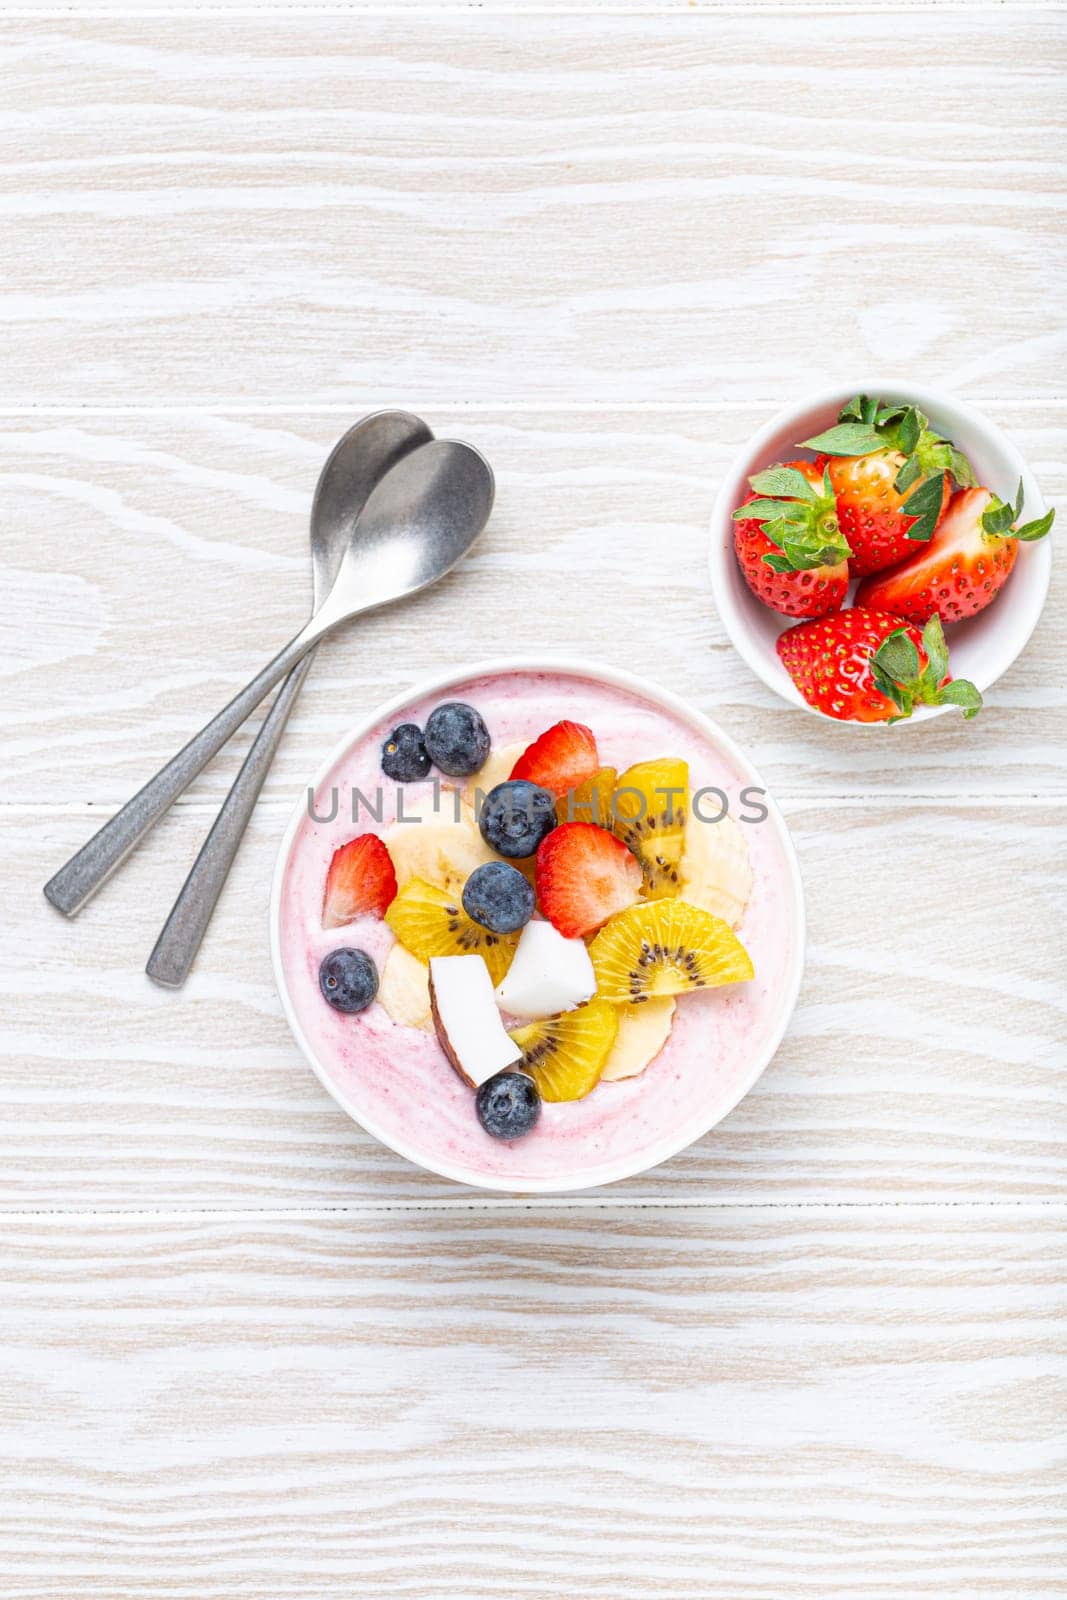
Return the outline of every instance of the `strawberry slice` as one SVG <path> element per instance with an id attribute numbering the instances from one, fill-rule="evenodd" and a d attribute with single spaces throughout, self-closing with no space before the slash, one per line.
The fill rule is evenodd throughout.
<path id="1" fill-rule="evenodd" d="M 323 928 L 330 929 L 340 927 L 363 915 L 383 916 L 397 894 L 397 879 L 388 848 L 378 836 L 368 833 L 356 837 L 335 851 L 327 873 L 322 918 Z"/>
<path id="2" fill-rule="evenodd" d="M 639 861 L 619 838 L 592 823 L 576 822 L 559 825 L 543 840 L 537 851 L 535 870 L 537 895 L 543 914 L 564 937 L 575 938 L 593 932 L 615 914 L 636 902 L 644 878 Z"/>
<path id="3" fill-rule="evenodd" d="M 525 751 L 515 764 L 510 775 L 512 779 L 525 779 L 560 797 L 593 777 L 600 765 L 595 737 L 587 726 L 564 719 L 543 732 Z"/>

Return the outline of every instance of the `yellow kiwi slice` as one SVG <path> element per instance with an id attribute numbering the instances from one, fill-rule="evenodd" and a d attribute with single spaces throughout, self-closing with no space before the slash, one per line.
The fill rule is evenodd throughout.
<path id="1" fill-rule="evenodd" d="M 644 872 L 643 897 L 648 900 L 677 895 L 679 882 L 679 863 L 685 843 L 685 829 L 689 803 L 689 776 L 687 762 L 678 758 L 667 757 L 635 764 L 619 776 L 613 801 L 614 831 L 639 858 Z"/>
<path id="2" fill-rule="evenodd" d="M 464 911 L 459 896 L 419 878 L 412 878 L 404 885 L 387 910 L 385 920 L 401 944 L 422 962 L 432 957 L 479 953 L 484 959 L 495 987 L 508 971 L 520 934 L 495 934 L 476 923 Z"/>
<path id="3" fill-rule="evenodd" d="M 598 998 L 576 1009 L 537 1021 L 511 1033 L 511 1039 L 524 1051 L 521 1068 L 533 1077 L 543 1100 L 553 1102 L 571 1101 L 583 1098 L 596 1086 L 615 1041 L 618 1025 L 615 1007 Z"/>
<path id="4" fill-rule="evenodd" d="M 724 920 L 681 900 L 662 899 L 633 905 L 612 918 L 597 935 L 588 949 L 597 981 L 597 997 L 615 1003 L 640 1003 L 654 995 L 679 994 L 694 990 L 750 980 L 755 975 L 750 956 Z"/>
<path id="5" fill-rule="evenodd" d="M 574 821 L 592 823 L 610 830 L 614 827 L 612 804 L 617 778 L 616 768 L 601 767 L 593 776 L 558 798 L 556 806 L 557 819 L 560 824 Z"/>

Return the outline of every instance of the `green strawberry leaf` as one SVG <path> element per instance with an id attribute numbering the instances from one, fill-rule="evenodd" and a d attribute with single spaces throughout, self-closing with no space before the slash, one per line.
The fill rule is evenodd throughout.
<path id="1" fill-rule="evenodd" d="M 750 487 L 760 495 L 788 497 L 813 502 L 819 500 L 818 488 L 810 482 L 804 473 L 795 468 L 778 466 L 756 473 L 749 478 Z"/>
<path id="2" fill-rule="evenodd" d="M 765 553 L 761 558 L 763 563 L 776 573 L 783 574 L 795 570 L 789 558 L 783 554 Z"/>
<path id="3" fill-rule="evenodd" d="M 940 617 L 936 612 L 929 619 L 923 629 L 922 636 L 923 647 L 928 659 L 927 665 L 922 676 L 935 691 L 946 677 L 948 670 L 948 652 Z"/>
<path id="4" fill-rule="evenodd" d="M 927 542 L 932 538 L 941 514 L 945 476 L 943 472 L 926 479 L 915 489 L 904 502 L 902 509 L 905 514 L 917 518 L 905 535 L 910 541 Z"/>
<path id="5" fill-rule="evenodd" d="M 885 441 L 873 425 L 857 422 L 847 422 L 833 426 L 822 433 L 802 441 L 802 446 L 819 452 L 837 456 L 855 456 L 873 453 L 885 448 Z"/>
<path id="6" fill-rule="evenodd" d="M 1020 540 L 1027 542 L 1032 542 L 1043 537 L 1051 530 L 1055 517 L 1055 509 L 1050 509 L 1044 516 L 1028 523 L 1016 530 L 1014 536 Z"/>
<path id="7" fill-rule="evenodd" d="M 964 679 L 958 679 L 944 685 L 939 691 L 935 704 L 951 704 L 959 706 L 963 710 L 964 720 L 971 720 L 982 709 L 983 701 L 981 694 L 973 683 Z"/>
<path id="8" fill-rule="evenodd" d="M 909 455 L 899 470 L 894 481 L 894 488 L 898 493 L 902 494 L 912 487 L 922 474 L 922 470 L 917 455 L 913 454 Z"/>
<path id="9" fill-rule="evenodd" d="M 994 496 L 981 518 L 982 530 L 990 535 L 999 536 L 1007 533 L 1016 517 L 1015 509 L 1001 500 L 998 496 Z"/>
<path id="10" fill-rule="evenodd" d="M 956 446 L 948 445 L 948 469 L 960 488 L 977 487 L 977 478 L 967 457 Z"/>
<path id="11" fill-rule="evenodd" d="M 781 518 L 788 504 L 780 500 L 762 499 L 757 499 L 739 507 L 732 515 L 734 520 L 757 520 L 763 522 L 768 520 Z"/>
<path id="12" fill-rule="evenodd" d="M 898 447 L 906 456 L 910 456 L 915 452 L 923 431 L 923 420 L 920 414 L 912 405 L 905 409 L 896 429 Z"/>
<path id="13" fill-rule="evenodd" d="M 852 398 L 841 408 L 838 418 L 839 422 L 873 420 L 866 417 L 866 409 L 870 403 L 867 397 L 860 395 Z"/>
<path id="14" fill-rule="evenodd" d="M 879 669 L 899 684 L 908 684 L 915 680 L 919 673 L 919 657 L 914 643 L 906 630 L 902 627 L 888 634 L 871 658 L 872 666 L 876 664 Z"/>

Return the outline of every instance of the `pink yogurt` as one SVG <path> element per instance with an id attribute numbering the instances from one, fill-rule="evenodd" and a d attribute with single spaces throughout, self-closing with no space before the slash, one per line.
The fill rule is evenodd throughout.
<path id="1" fill-rule="evenodd" d="M 739 754 L 714 742 L 683 705 L 671 710 L 631 689 L 564 671 L 509 670 L 458 681 L 386 714 L 335 759 L 316 789 L 315 813 L 329 816 L 332 789 L 338 789 L 338 816 L 330 823 L 310 820 L 305 796 L 275 883 L 276 968 L 295 1034 L 327 1087 L 356 1120 L 406 1157 L 449 1178 L 505 1191 L 579 1188 L 638 1172 L 678 1151 L 716 1123 L 747 1091 L 776 1047 L 794 1004 L 800 974 L 802 926 L 799 879 L 785 827 L 768 797 L 769 819 L 744 824 L 755 808 L 740 793 L 760 780 Z M 371 917 L 329 932 L 321 927 L 324 881 L 333 851 L 359 832 L 383 832 L 396 818 L 396 788 L 380 774 L 380 746 L 401 720 L 424 724 L 431 709 L 447 699 L 465 700 L 479 708 L 495 746 L 529 741 L 562 717 L 584 722 L 594 730 L 602 763 L 622 769 L 638 761 L 671 754 L 689 761 L 691 790 L 707 785 L 726 791 L 732 815 L 743 824 L 755 881 L 740 936 L 754 961 L 756 976 L 749 984 L 679 996 L 670 1036 L 658 1057 L 636 1078 L 598 1085 L 582 1102 L 546 1105 L 533 1133 L 511 1144 L 491 1139 L 476 1121 L 473 1092 L 456 1076 L 432 1033 L 396 1025 L 377 1002 L 355 1017 L 335 1013 L 321 997 L 317 973 L 324 954 L 343 944 L 365 949 L 382 969 L 394 937 L 384 923 Z M 352 822 L 352 790 L 385 796 L 380 824 L 365 810 Z M 432 794 L 431 782 L 403 786 L 404 808 L 409 813 Z M 705 808 L 713 816 L 718 804 L 712 797 Z"/>

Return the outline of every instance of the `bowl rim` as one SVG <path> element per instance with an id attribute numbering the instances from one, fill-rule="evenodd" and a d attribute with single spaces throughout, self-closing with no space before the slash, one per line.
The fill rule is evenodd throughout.
<path id="1" fill-rule="evenodd" d="M 939 426 L 938 413 L 954 412 L 1011 460 L 1016 476 L 1022 480 L 1028 516 L 1043 516 L 1048 507 L 1028 463 L 1010 437 L 981 411 L 948 391 L 903 379 L 878 376 L 848 383 L 836 383 L 808 393 L 775 412 L 732 456 L 721 478 L 711 512 L 708 565 L 714 602 L 730 643 L 758 678 L 784 701 L 823 721 L 854 729 L 884 731 L 890 725 L 831 718 L 806 702 L 783 669 L 776 669 L 753 644 L 749 624 L 730 593 L 731 564 L 734 558 L 732 541 L 725 537 L 735 507 L 736 481 L 746 479 L 752 462 L 790 421 L 813 408 L 839 406 L 855 394 L 880 395 L 916 404 Z M 994 676 L 972 673 L 978 689 L 984 693 L 1008 671 L 1028 644 L 1046 604 L 1051 577 L 1052 543 L 1046 538 L 1029 547 L 1028 556 L 1034 568 L 1038 588 L 1030 603 L 1028 617 L 1021 617 L 1005 659 Z M 894 729 L 922 724 L 954 708 L 947 706 L 919 708 L 910 718 L 893 725 Z"/>
<path id="2" fill-rule="evenodd" d="M 805 963 L 806 919 L 802 874 L 788 827 L 777 802 L 748 756 L 719 726 L 679 696 L 638 675 L 579 657 L 508 655 L 434 673 L 375 707 L 338 740 L 317 770 L 311 784 L 315 792 L 333 768 L 376 725 L 424 696 L 438 693 L 475 678 L 524 672 L 539 672 L 592 679 L 634 693 L 673 713 L 735 762 L 744 782 L 761 787 L 768 805 L 767 825 L 773 826 L 785 860 L 789 889 L 791 954 L 775 1024 L 734 1095 L 705 1125 L 660 1141 L 646 1158 L 609 1161 L 574 1179 L 553 1176 L 504 1181 L 492 1174 L 479 1174 L 446 1158 L 431 1163 L 354 1110 L 320 1063 L 299 1022 L 286 985 L 281 945 L 281 899 L 286 869 L 296 833 L 305 814 L 307 784 L 302 786 L 279 845 L 272 878 L 268 912 L 270 948 L 273 974 L 285 1017 L 296 1043 L 321 1084 L 346 1114 L 377 1141 L 424 1171 L 470 1187 L 505 1194 L 573 1193 L 641 1175 L 686 1149 L 720 1123 L 751 1090 L 777 1052 L 795 1011 Z"/>

